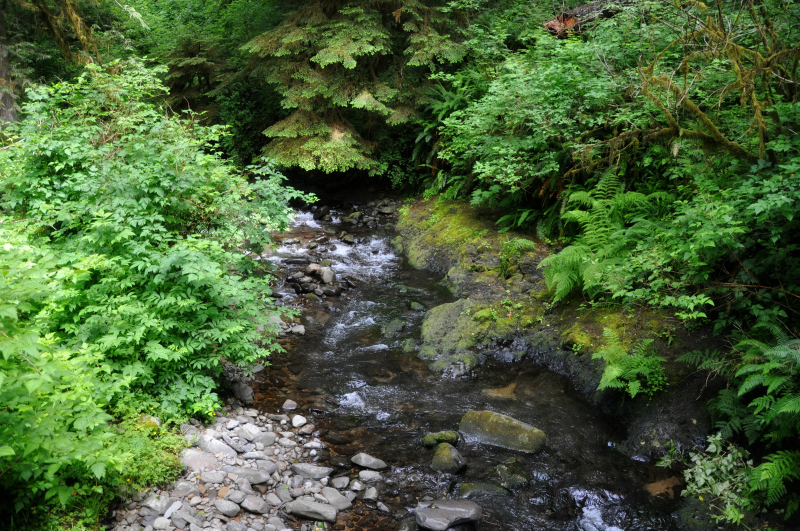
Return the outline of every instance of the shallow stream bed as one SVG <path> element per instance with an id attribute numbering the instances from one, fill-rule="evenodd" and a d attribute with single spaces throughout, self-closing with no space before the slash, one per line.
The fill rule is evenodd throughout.
<path id="1" fill-rule="evenodd" d="M 298 402 L 300 412 L 313 418 L 329 448 L 317 455 L 319 461 L 335 466 L 338 475 L 351 473 L 347 459 L 362 450 L 391 464 L 391 471 L 378 486 L 380 502 L 390 511 L 380 510 L 375 502 L 357 502 L 347 528 L 366 529 L 409 529 L 415 505 L 424 498 L 458 497 L 466 493 L 484 509 L 476 530 L 632 531 L 681 529 L 671 518 L 680 484 L 673 473 L 626 457 L 614 448 L 625 436 L 624 428 L 605 418 L 570 388 L 569 381 L 526 360 L 507 363 L 491 357 L 471 374 L 452 379 L 430 371 L 409 347 L 418 339 L 425 310 L 453 300 L 434 274 L 409 268 L 404 258 L 392 249 L 391 215 L 379 216 L 381 223 L 372 228 L 343 223 L 341 212 L 331 211 L 331 221 L 315 221 L 311 213 L 301 211 L 279 247 L 265 258 L 275 266 L 280 279 L 304 270 L 309 263 L 329 264 L 342 284 L 348 279 L 351 287 L 339 295 L 310 301 L 281 279 L 276 287 L 282 304 L 302 307 L 303 335 L 288 334 L 281 342 L 288 352 L 270 358 L 271 365 L 255 379 L 256 405 L 265 412 L 275 413 L 287 398 Z M 469 410 L 493 410 L 540 428 L 548 435 L 545 449 L 533 455 L 462 442 L 457 447 L 469 464 L 457 475 L 439 474 L 430 467 L 433 450 L 420 445 L 425 433 L 458 429 L 460 418 Z M 530 483 L 513 490 L 494 490 L 501 494 L 479 494 L 489 489 L 470 487 L 470 483 L 499 485 L 498 465 L 514 466 Z M 355 244 L 346 244 L 338 238 L 343 230 L 353 235 Z M 404 322 L 402 330 L 392 333 L 390 323 Z"/>

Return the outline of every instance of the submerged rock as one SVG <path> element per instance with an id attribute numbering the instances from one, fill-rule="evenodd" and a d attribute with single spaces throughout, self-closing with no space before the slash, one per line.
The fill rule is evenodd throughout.
<path id="1" fill-rule="evenodd" d="M 419 526 L 434 531 L 444 531 L 453 526 L 466 523 L 477 522 L 481 517 L 481 508 L 477 503 L 466 500 L 438 500 L 430 502 L 421 502 L 416 509 L 416 521 Z"/>
<path id="2" fill-rule="evenodd" d="M 398 335 L 402 331 L 405 326 L 405 322 L 400 319 L 394 319 L 387 324 L 383 329 L 383 333 L 385 337 L 392 337 Z"/>
<path id="3" fill-rule="evenodd" d="M 458 488 L 458 494 L 460 497 L 469 498 L 485 496 L 509 496 L 510 492 L 503 488 L 495 485 L 484 483 L 462 483 Z"/>
<path id="4" fill-rule="evenodd" d="M 452 445 L 456 445 L 458 441 L 459 436 L 456 431 L 442 431 L 434 433 L 430 433 L 424 436 L 422 440 L 422 445 L 430 447 L 435 446 L 441 443 L 448 443 Z"/>
<path id="5" fill-rule="evenodd" d="M 445 442 L 438 445 L 432 461 L 432 468 L 437 471 L 452 474 L 456 473 L 463 469 L 466 465 L 466 461 L 456 449 L 450 444 Z"/>
<path id="6" fill-rule="evenodd" d="M 517 458 L 512 457 L 496 467 L 496 470 L 501 482 L 502 487 L 512 490 L 516 490 L 526 487 L 530 482 L 530 478 L 521 463 Z"/>
<path id="7" fill-rule="evenodd" d="M 459 430 L 466 439 L 473 440 L 480 443 L 528 453 L 533 453 L 541 449 L 546 443 L 546 435 L 539 429 L 510 417 L 490 411 L 469 411 L 462 417 Z"/>

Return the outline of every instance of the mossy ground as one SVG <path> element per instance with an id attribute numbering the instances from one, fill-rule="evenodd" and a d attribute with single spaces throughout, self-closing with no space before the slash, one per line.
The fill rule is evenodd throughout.
<path id="1" fill-rule="evenodd" d="M 698 333 L 687 331 L 668 311 L 639 308 L 625 308 L 617 304 L 588 305 L 578 297 L 553 307 L 538 263 L 553 250 L 542 242 L 535 242 L 535 249 L 509 260 L 502 257 L 503 242 L 517 238 L 534 239 L 522 234 L 512 233 L 499 234 L 494 227 L 492 213 L 460 202 L 429 200 L 408 201 L 400 210 L 398 229 L 401 235 L 392 242 L 395 247 L 405 251 L 412 266 L 446 272 L 444 283 L 460 300 L 428 310 L 423 326 L 420 357 L 434 361 L 433 369 L 443 370 L 457 362 L 468 364 L 467 370 L 480 361 L 480 357 L 469 352 L 498 340 L 505 341 L 518 337 L 527 337 L 529 342 L 547 348 L 560 348 L 580 356 L 591 355 L 604 345 L 603 331 L 608 328 L 618 333 L 626 345 L 632 346 L 646 338 L 655 338 L 658 352 L 669 360 L 694 347 Z M 685 375 L 685 367 L 673 367 L 670 373 L 677 378 Z"/>

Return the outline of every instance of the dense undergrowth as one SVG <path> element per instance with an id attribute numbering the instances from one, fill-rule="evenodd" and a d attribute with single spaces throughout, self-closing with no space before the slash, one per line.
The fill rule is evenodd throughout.
<path id="1" fill-rule="evenodd" d="M 50 502 L 57 506 L 96 506 L 94 524 L 107 503 L 122 489 L 147 487 L 165 480 L 181 466 L 176 462 L 177 444 L 166 425 L 143 440 L 129 419 L 115 426 L 114 418 L 135 418 L 140 410 L 172 423 L 188 416 L 209 417 L 221 403 L 217 391 L 223 362 L 246 366 L 278 349 L 270 317 L 284 313 L 271 303 L 268 278 L 248 278 L 249 260 L 241 250 L 270 244 L 269 231 L 284 228 L 289 220 L 288 199 L 305 196 L 281 185 L 282 177 L 265 166 L 253 170 L 259 178 L 250 183 L 247 176 L 222 160 L 212 148 L 224 131 L 218 127 L 202 127 L 149 101 L 165 91 L 154 72 L 135 60 L 102 68 L 89 66 L 77 80 L 29 92 L 23 119 L 6 130 L 6 142 L 0 154 L 0 240 L 0 349 L 0 403 L 0 474 L 6 515 L 18 523 L 31 507 Z"/>
<path id="2" fill-rule="evenodd" d="M 797 237 L 800 172 L 800 5 L 784 0 L 609 3 L 602 14 L 553 36 L 542 24 L 582 1 L 572 0 L 557 9 L 545 2 L 458 0 L 452 2 L 211 0 L 109 2 L 49 0 L 36 3 L 2 0 L 0 10 L 0 106 L 18 103 L 19 124 L 5 131 L 0 157 L 2 334 L 0 481 L 18 508 L 42 499 L 63 501 L 118 489 L 123 458 L 111 421 L 135 414 L 115 411 L 121 395 L 139 411 L 174 418 L 213 411 L 221 359 L 244 364 L 277 347 L 254 331 L 273 312 L 264 284 L 247 278 L 248 261 L 234 249 L 267 243 L 266 229 L 279 229 L 286 221 L 289 192 L 261 153 L 264 148 L 285 165 L 332 173 L 327 182 L 378 177 L 405 192 L 492 208 L 501 230 L 522 231 L 554 251 L 541 265 L 555 304 L 582 297 L 592 304 L 656 307 L 672 312 L 689 326 L 708 322 L 733 345 L 724 352 L 687 353 L 683 361 L 722 375 L 730 385 L 712 404 L 720 432 L 709 448 L 692 454 L 688 493 L 710 493 L 722 519 L 740 523 L 743 511 L 775 509 L 788 516 L 797 509 L 800 410 L 796 319 L 800 311 L 800 250 Z M 662 385 L 659 359 L 643 349 L 627 351 L 611 339 L 597 355 L 609 362 L 606 386 L 645 396 Z M 498 274 L 509 275 L 529 239 L 506 242 Z"/>

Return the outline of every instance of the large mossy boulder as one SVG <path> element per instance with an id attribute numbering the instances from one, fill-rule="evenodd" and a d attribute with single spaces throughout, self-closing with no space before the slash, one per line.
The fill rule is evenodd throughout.
<path id="1" fill-rule="evenodd" d="M 546 443 L 546 434 L 539 429 L 505 415 L 490 411 L 469 411 L 461 419 L 459 430 L 466 440 L 527 453 L 533 453 L 543 448 Z"/>

